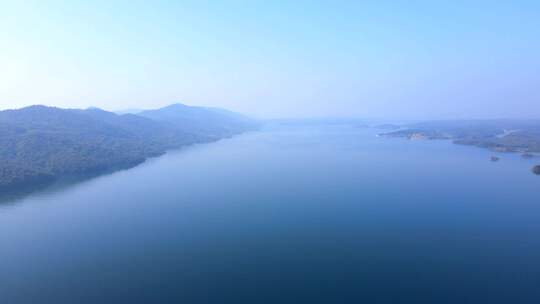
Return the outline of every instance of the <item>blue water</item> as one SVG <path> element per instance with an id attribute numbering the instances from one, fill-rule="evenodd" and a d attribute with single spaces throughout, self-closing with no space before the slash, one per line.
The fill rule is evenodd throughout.
<path id="1" fill-rule="evenodd" d="M 478 148 L 455 145 L 445 141 L 411 141 L 375 137 L 377 131 L 346 126 L 289 126 L 269 125 L 261 131 L 169 153 L 134 168 L 64 187 L 58 187 L 0 204 L 0 303 L 387 303 L 540 303 L 540 177 L 529 172 L 535 160 L 525 160 L 511 154 L 500 154 L 501 162 L 489 162 L 491 152 Z"/>

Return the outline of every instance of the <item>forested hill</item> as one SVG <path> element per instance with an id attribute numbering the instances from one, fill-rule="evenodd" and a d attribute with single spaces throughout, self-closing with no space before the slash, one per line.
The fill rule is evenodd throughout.
<path id="1" fill-rule="evenodd" d="M 32 106 L 21 109 L 0 111 L 0 191 L 7 190 L 36 183 L 49 182 L 65 175 L 74 175 L 100 172 L 117 168 L 129 167 L 142 162 L 149 157 L 160 155 L 167 150 L 197 143 L 208 142 L 256 128 L 257 122 L 241 116 L 224 111 L 221 115 L 217 110 L 184 106 L 187 110 L 167 114 L 167 119 L 151 119 L 156 113 L 169 112 L 168 108 L 157 110 L 151 115 L 117 114 L 94 108 L 85 110 L 56 108 L 43 106 Z"/>

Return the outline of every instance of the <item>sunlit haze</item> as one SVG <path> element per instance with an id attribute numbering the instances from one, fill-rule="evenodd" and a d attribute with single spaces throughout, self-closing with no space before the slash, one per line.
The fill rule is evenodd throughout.
<path id="1" fill-rule="evenodd" d="M 0 109 L 17 108 L 33 104 L 42 104 L 71 108 L 99 107 L 109 110 L 136 108 L 155 108 L 176 102 L 226 108 L 261 118 L 284 117 L 346 116 L 419 119 L 517 117 L 537 117 L 540 110 L 540 1 L 272 1 L 53 1 L 0 1 Z"/>

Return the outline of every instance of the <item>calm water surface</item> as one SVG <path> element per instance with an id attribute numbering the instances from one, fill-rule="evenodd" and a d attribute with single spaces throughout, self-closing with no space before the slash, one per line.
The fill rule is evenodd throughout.
<path id="1" fill-rule="evenodd" d="M 264 130 L 211 144 L 196 146 L 151 160 L 140 166 L 66 187 L 50 190 L 0 204 L 0 303 L 397 303 L 540 303 L 540 177 L 529 172 L 534 161 L 503 154 L 499 163 L 489 162 L 490 151 L 439 141 L 411 141 L 377 138 L 376 131 L 345 126 L 268 126 Z"/>

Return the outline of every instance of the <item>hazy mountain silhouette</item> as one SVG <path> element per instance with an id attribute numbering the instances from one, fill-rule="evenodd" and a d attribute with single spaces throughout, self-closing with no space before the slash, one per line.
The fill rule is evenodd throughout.
<path id="1" fill-rule="evenodd" d="M 175 129 L 188 132 L 193 132 L 198 135 L 219 137 L 230 136 L 243 131 L 243 130 L 252 128 L 256 125 L 255 121 L 244 116 L 224 109 L 188 106 L 183 104 L 178 103 L 160 109 L 143 111 L 137 114 L 138 115 L 162 122 Z"/>

